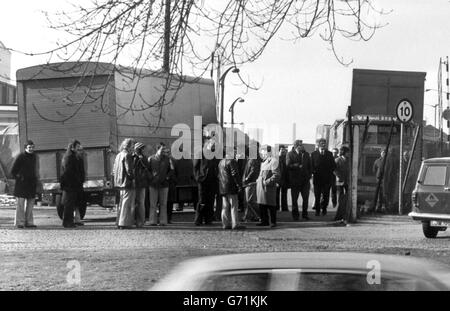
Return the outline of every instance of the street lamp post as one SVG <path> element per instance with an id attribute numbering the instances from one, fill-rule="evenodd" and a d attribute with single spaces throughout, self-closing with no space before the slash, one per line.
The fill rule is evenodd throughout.
<path id="1" fill-rule="evenodd" d="M 234 73 L 239 73 L 240 71 L 237 67 L 233 66 L 233 67 L 228 68 L 219 79 L 219 83 L 221 91 L 220 114 L 220 125 L 223 130 L 224 120 L 224 95 L 225 83 L 224 85 L 225 79 L 227 74 L 231 71 Z"/>
<path id="2" fill-rule="evenodd" d="M 239 102 L 241 103 L 246 101 L 240 97 L 233 102 L 229 110 L 229 111 L 231 114 L 231 131 L 233 139 L 233 146 L 234 144 L 234 107 L 237 102 Z"/>

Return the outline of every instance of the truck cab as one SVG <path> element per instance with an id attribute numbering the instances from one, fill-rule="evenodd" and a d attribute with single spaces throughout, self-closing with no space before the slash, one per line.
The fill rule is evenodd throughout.
<path id="1" fill-rule="evenodd" d="M 434 158 L 423 161 L 418 177 L 415 188 L 412 194 L 413 211 L 408 215 L 415 220 L 421 221 L 425 237 L 430 238 L 435 238 L 439 231 L 445 231 L 450 224 L 450 157 L 446 158 Z"/>

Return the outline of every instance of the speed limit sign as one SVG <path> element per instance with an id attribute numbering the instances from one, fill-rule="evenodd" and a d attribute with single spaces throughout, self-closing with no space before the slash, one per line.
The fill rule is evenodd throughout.
<path id="1" fill-rule="evenodd" d="M 399 102 L 399 103 L 396 110 L 398 120 L 404 123 L 407 123 L 411 121 L 413 116 L 413 106 L 409 100 L 405 99 L 404 99 Z"/>

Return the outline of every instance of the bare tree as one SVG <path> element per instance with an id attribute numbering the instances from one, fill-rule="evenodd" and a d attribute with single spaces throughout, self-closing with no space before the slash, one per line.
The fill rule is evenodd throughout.
<path id="1" fill-rule="evenodd" d="M 93 0 L 88 4 L 73 4 L 73 10 L 48 15 L 51 29 L 63 31 L 65 39 L 59 42 L 55 48 L 51 50 L 33 54 L 48 55 L 51 62 L 57 59 L 66 62 L 104 62 L 112 64 L 116 72 L 124 69 L 119 64 L 125 65 L 127 69 L 125 75 L 134 80 L 150 74 L 148 69 L 166 77 L 166 83 L 161 88 L 165 90 L 159 100 L 136 107 L 133 102 L 127 104 L 126 110 L 137 111 L 159 111 L 160 117 L 162 107 L 172 102 L 176 92 L 186 81 L 185 74 L 199 78 L 209 71 L 217 70 L 219 66 L 238 66 L 258 59 L 276 35 L 282 33 L 290 35 L 282 39 L 295 40 L 314 36 L 318 36 L 327 43 L 340 63 L 349 64 L 337 54 L 336 44 L 340 39 L 361 40 L 369 40 L 380 26 L 376 17 L 386 13 L 375 8 L 370 0 L 226 0 L 220 1 L 188 0 Z M 241 76 L 241 81 L 250 88 L 251 84 Z M 218 56 L 221 62 L 213 62 Z"/>

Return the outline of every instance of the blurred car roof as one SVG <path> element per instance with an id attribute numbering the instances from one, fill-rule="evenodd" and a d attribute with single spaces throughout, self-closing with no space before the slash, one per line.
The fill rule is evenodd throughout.
<path id="1" fill-rule="evenodd" d="M 270 253 L 255 253 L 209 256 L 186 260 L 175 267 L 167 277 L 158 282 L 152 290 L 165 290 L 168 284 L 180 284 L 181 280 L 192 278 L 199 275 L 205 275 L 220 271 L 271 269 L 306 269 L 311 270 L 368 271 L 372 270 L 371 261 L 377 261 L 382 272 L 386 275 L 407 275 L 412 278 L 428 281 L 437 282 L 450 290 L 450 267 L 427 259 L 406 256 L 379 254 L 347 252 L 272 252 Z"/>

